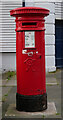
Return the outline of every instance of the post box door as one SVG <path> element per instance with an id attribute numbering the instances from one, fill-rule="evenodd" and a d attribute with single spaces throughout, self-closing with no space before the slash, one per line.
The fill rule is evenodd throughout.
<path id="1" fill-rule="evenodd" d="M 26 31 L 24 32 L 23 33 L 23 37 L 24 35 L 23 40 L 23 45 L 22 54 L 22 58 L 21 67 L 23 71 L 22 72 L 22 77 L 23 81 L 24 81 L 25 78 L 26 80 L 27 81 L 23 82 L 23 85 L 21 88 L 22 93 L 25 94 L 23 93 L 28 94 L 26 93 L 30 94 L 33 94 L 34 91 L 34 94 L 37 94 L 38 91 L 38 94 L 42 94 L 40 93 L 43 92 L 45 88 L 45 81 L 44 83 L 45 71 L 44 73 L 45 69 L 45 65 L 44 67 L 45 61 L 45 55 L 44 57 L 45 50 L 44 46 L 43 35 L 41 31 Z M 33 92 L 31 91 L 32 89 L 33 91 Z M 27 87 L 28 84 L 28 89 Z M 22 67 L 23 65 L 23 69 Z M 22 86 L 22 83 L 21 84 Z"/>
<path id="2" fill-rule="evenodd" d="M 35 70 L 32 69 L 32 71 L 36 71 L 37 72 L 37 71 L 41 71 L 42 65 L 41 61 L 42 61 L 42 46 L 41 46 L 41 39 L 40 39 L 40 36 L 38 36 L 39 35 L 38 33 L 40 33 L 40 32 L 35 32 L 35 31 L 26 31 L 24 32 L 24 44 L 23 45 L 24 47 L 23 47 L 22 54 L 25 55 L 24 58 L 25 59 L 24 63 L 26 63 L 28 68 L 29 67 L 29 69 L 28 69 L 29 72 L 29 69 L 31 69 L 31 67 L 35 68 Z M 38 35 L 35 34 L 37 33 Z M 37 38 L 37 37 L 39 37 Z M 38 65 L 38 64 L 40 64 Z M 37 37 L 36 37 L 37 36 Z M 40 40 L 39 39 L 40 39 Z M 33 64 L 34 63 L 34 64 Z"/>

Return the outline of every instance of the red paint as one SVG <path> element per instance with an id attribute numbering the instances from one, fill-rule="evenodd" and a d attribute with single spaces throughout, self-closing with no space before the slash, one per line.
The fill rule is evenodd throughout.
<path id="1" fill-rule="evenodd" d="M 45 72 L 45 29 L 44 24 L 45 22 L 44 17 L 48 15 L 49 14 L 49 10 L 41 8 L 35 7 L 21 7 L 23 8 L 18 8 L 10 11 L 10 15 L 11 15 L 15 17 L 16 17 L 16 47 L 16 61 L 17 69 L 16 67 L 17 71 L 17 93 L 21 94 L 22 95 L 43 95 L 41 94 L 46 93 L 46 89 Z M 25 48 L 25 31 L 29 31 L 27 30 L 35 31 L 35 47 L 33 48 Z M 27 50 L 25 55 L 22 52 L 22 50 Z M 38 52 L 38 53 L 35 52 L 39 51 Z M 31 53 L 32 51 L 33 53 L 33 54 Z"/>

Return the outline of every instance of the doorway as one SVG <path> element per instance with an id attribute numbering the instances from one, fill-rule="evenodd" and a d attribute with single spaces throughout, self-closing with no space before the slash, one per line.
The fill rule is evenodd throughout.
<path id="1" fill-rule="evenodd" d="M 55 23 L 55 62 L 56 68 L 63 68 L 63 20 L 56 20 Z"/>

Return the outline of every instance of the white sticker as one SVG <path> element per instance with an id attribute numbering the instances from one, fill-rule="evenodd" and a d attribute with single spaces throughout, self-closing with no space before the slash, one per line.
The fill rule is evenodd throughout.
<path id="1" fill-rule="evenodd" d="M 26 31 L 25 34 L 25 48 L 34 48 L 35 46 L 35 32 L 33 31 Z"/>
<path id="2" fill-rule="evenodd" d="M 38 51 L 35 52 L 38 53 Z"/>
<path id="3" fill-rule="evenodd" d="M 22 54 L 26 54 L 27 50 L 22 50 Z"/>

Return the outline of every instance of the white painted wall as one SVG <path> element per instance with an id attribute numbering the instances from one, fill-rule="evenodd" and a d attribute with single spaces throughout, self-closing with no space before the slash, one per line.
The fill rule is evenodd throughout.
<path id="1" fill-rule="evenodd" d="M 43 0 L 43 2 L 39 0 L 38 2 L 38 0 L 35 2 L 35 6 L 38 7 L 45 8 L 50 10 L 50 12 L 49 16 L 45 17 L 45 24 L 46 22 L 45 27 L 46 28 L 45 35 L 45 55 L 46 67 L 46 71 L 55 71 L 56 70 L 55 63 L 55 3 L 53 2 L 44 2 Z"/>
<path id="2" fill-rule="evenodd" d="M 3 72 L 8 71 L 15 71 L 16 69 L 16 53 L 2 53 L 2 70 Z"/>
<path id="3" fill-rule="evenodd" d="M 15 1 L 7 0 L 9 1 L 2 0 L 2 5 L 0 2 L 0 17 L 2 14 L 2 18 L 0 18 L 1 21 L 2 19 L 2 32 L 0 29 L 0 52 L 4 52 L 2 54 L 2 68 L 3 72 L 5 70 L 9 71 L 7 70 L 16 70 L 16 53 L 15 55 L 16 49 L 16 40 L 15 25 L 15 18 L 10 16 L 10 10 L 18 7 L 21 7 L 22 3 L 22 1 L 18 0 L 20 1 L 16 0 Z M 43 1 L 42 3 L 42 0 L 35 0 L 34 6 L 39 7 L 41 7 L 46 8 L 50 10 L 50 15 L 46 17 L 45 18 L 45 24 L 46 22 L 45 27 L 46 28 L 45 35 L 45 55 L 46 67 L 46 71 L 54 71 L 56 70 L 55 65 L 55 6 L 54 2 L 45 2 Z M 2 8 L 2 13 L 1 10 L 1 6 Z M 2 40 L 1 38 L 2 36 Z"/>

